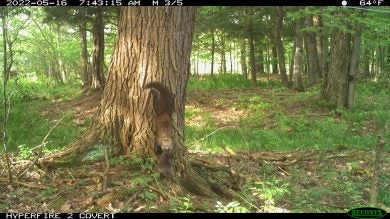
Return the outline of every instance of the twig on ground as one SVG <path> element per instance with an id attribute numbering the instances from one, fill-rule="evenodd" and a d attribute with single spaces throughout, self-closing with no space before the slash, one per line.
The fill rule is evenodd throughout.
<path id="1" fill-rule="evenodd" d="M 78 186 L 78 184 L 75 178 L 69 169 L 67 171 L 68 173 L 72 178 L 76 185 L 77 188 Z"/>
<path id="2" fill-rule="evenodd" d="M 46 187 L 44 186 L 36 185 L 23 182 L 16 180 L 14 180 L 10 183 L 14 184 L 19 185 L 30 188 L 39 189 L 45 189 Z M 4 179 L 0 178 L 0 184 L 9 184 L 9 181 Z"/>
<path id="3" fill-rule="evenodd" d="M 66 116 L 68 114 L 65 114 L 62 118 L 57 121 L 56 123 L 49 131 L 43 139 L 41 144 L 39 145 L 40 147 L 40 149 L 38 153 L 33 161 L 34 162 L 31 162 L 29 166 L 24 169 L 26 170 L 21 171 L 21 172 L 17 177 L 18 179 L 25 175 L 36 163 L 41 156 L 43 151 L 44 146 L 48 143 L 46 141 L 47 139 L 51 133 L 59 124 Z"/>

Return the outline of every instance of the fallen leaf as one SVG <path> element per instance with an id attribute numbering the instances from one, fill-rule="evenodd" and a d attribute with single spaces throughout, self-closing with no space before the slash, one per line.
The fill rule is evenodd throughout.
<path id="1" fill-rule="evenodd" d="M 61 209 L 61 212 L 68 212 L 70 210 L 71 206 L 69 203 L 66 203 L 62 205 L 60 209 Z"/>
<path id="2" fill-rule="evenodd" d="M 112 193 L 108 193 L 110 194 L 107 194 L 102 197 L 95 202 L 101 207 L 105 207 L 107 204 L 111 203 L 114 197 L 114 194 Z"/>
<path id="3" fill-rule="evenodd" d="M 116 213 L 118 213 L 121 209 L 120 208 L 114 209 L 116 208 L 113 208 L 111 203 L 110 202 L 106 208 L 109 212 Z"/>

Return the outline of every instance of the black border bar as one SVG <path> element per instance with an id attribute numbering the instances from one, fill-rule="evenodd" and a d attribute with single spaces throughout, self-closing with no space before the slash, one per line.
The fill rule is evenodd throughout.
<path id="1" fill-rule="evenodd" d="M 0 213 L 0 218 L 7 219 L 123 219 L 132 218 L 130 219 L 157 218 L 163 219 L 165 218 L 174 219 L 178 218 L 182 219 L 191 218 L 214 218 L 212 219 L 244 218 L 256 219 L 263 218 L 291 218 L 310 219 L 333 218 L 352 219 L 345 213 L 306 213 L 302 214 L 296 213 L 255 213 L 239 214 L 235 213 L 229 214 L 223 214 L 203 213 L 199 214 L 193 213 L 178 213 L 166 213 L 164 214 L 158 213 L 95 213 L 91 212 L 87 213 L 42 213 Z M 384 218 L 389 218 L 387 214 Z"/>
<path id="2" fill-rule="evenodd" d="M 342 5 L 351 6 L 357 6 L 366 5 L 367 2 L 373 2 L 373 0 L 1 0 L 0 2 L 0 6 L 344 6 Z M 390 5 L 390 0 L 374 0 L 377 3 L 370 6 L 381 6 Z"/>

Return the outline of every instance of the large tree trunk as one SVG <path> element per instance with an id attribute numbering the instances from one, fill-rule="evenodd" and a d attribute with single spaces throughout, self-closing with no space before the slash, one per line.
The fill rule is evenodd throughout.
<path id="1" fill-rule="evenodd" d="M 96 89 L 100 88 L 104 86 L 105 80 L 103 71 L 104 59 L 104 28 L 102 10 L 102 9 L 98 7 L 94 10 L 96 10 L 95 15 L 95 19 L 93 25 L 93 36 L 94 40 L 93 53 L 93 70 L 91 73 L 91 77 L 92 75 L 90 87 L 92 89 Z"/>
<path id="2" fill-rule="evenodd" d="M 322 97 L 332 105 L 336 107 L 346 107 L 347 103 L 348 72 L 349 68 L 348 65 L 350 62 L 350 55 L 349 57 L 350 49 L 350 37 L 348 33 L 343 32 L 340 30 L 334 30 L 332 38 L 332 44 L 330 58 L 330 63 L 329 70 L 327 76 L 324 81 L 324 85 L 322 89 Z"/>
<path id="3" fill-rule="evenodd" d="M 284 15 L 283 8 L 277 5 L 276 10 L 276 23 L 274 33 L 274 40 L 277 51 L 278 58 L 279 64 L 279 68 L 281 80 L 283 85 L 287 87 L 291 87 L 290 86 L 286 72 L 285 61 L 284 52 L 284 48 L 281 37 L 281 33 L 283 25 L 283 17 Z"/>
<path id="4" fill-rule="evenodd" d="M 254 39 L 253 22 L 251 17 L 249 23 L 249 38 L 250 58 L 249 56 L 251 78 L 252 86 L 254 86 L 255 87 L 257 83 L 256 80 L 256 76 L 255 59 L 255 52 L 254 43 Z"/>
<path id="5" fill-rule="evenodd" d="M 294 61 L 293 74 L 295 78 L 293 81 L 293 86 L 295 90 L 300 91 L 304 91 L 303 78 L 302 80 L 303 66 L 303 34 L 300 30 L 303 26 L 304 22 L 305 21 L 301 18 L 296 21 L 296 29 L 295 44 Z"/>
<path id="6" fill-rule="evenodd" d="M 355 31 L 353 42 L 353 46 L 351 56 L 349 68 L 348 81 L 348 86 L 347 103 L 347 107 L 348 109 L 352 109 L 354 98 L 355 89 L 356 77 L 357 63 L 359 54 L 359 50 L 361 35 L 361 24 L 358 23 L 356 26 Z"/>
<path id="7" fill-rule="evenodd" d="M 315 34 L 314 32 L 307 32 L 305 35 L 305 40 L 307 43 L 307 48 L 308 67 L 308 71 L 309 83 L 311 84 L 315 84 L 318 80 L 321 74 L 320 70 L 321 70 L 319 65 L 318 56 L 317 46 Z M 311 28 L 314 26 L 313 23 L 313 15 L 306 15 L 306 19 L 305 23 L 307 28 Z"/>
<path id="8" fill-rule="evenodd" d="M 204 195 L 211 195 L 211 190 L 201 178 L 193 172 L 188 160 L 187 151 L 184 145 L 184 126 L 185 92 L 187 82 L 189 77 L 192 36 L 195 20 L 195 7 L 176 7 L 168 8 L 146 7 L 126 7 L 121 9 L 117 40 L 111 61 L 108 79 L 104 89 L 102 102 L 98 110 L 98 115 L 93 127 L 98 130 L 104 130 L 103 134 L 113 140 L 114 144 L 126 153 L 133 153 L 143 158 L 155 157 L 154 148 L 156 141 L 156 122 L 154 117 L 150 90 L 143 89 L 147 82 L 156 81 L 165 84 L 174 96 L 174 106 L 171 131 L 174 144 L 172 180 L 180 184 L 192 192 Z"/>

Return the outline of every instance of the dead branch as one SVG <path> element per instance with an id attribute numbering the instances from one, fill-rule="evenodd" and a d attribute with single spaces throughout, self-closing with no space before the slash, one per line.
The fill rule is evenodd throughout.
<path id="1" fill-rule="evenodd" d="M 68 173 L 72 178 L 75 183 L 76 187 L 80 187 L 79 186 L 75 178 L 69 169 L 67 171 Z"/>
<path id="2" fill-rule="evenodd" d="M 28 183 L 23 182 L 16 180 L 14 180 L 10 183 L 13 184 L 14 184 L 22 186 L 29 188 L 38 189 L 45 189 L 46 187 L 44 186 L 36 185 Z M 0 184 L 9 184 L 9 181 L 5 179 L 0 178 Z"/>
<path id="3" fill-rule="evenodd" d="M 222 165 L 212 165 L 203 163 L 199 161 L 193 160 L 191 160 L 191 165 L 195 166 L 196 167 L 202 168 L 202 167 L 214 172 L 222 171 L 229 172 L 229 167 Z"/>
<path id="4" fill-rule="evenodd" d="M 290 176 L 290 174 L 280 166 L 278 164 L 277 167 L 280 171 L 288 176 Z"/>

